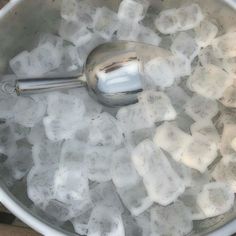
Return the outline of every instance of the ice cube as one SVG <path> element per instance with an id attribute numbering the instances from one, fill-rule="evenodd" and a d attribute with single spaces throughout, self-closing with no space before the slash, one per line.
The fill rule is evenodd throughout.
<path id="1" fill-rule="evenodd" d="M 111 39 L 112 36 L 114 32 L 118 29 L 119 25 L 119 20 L 117 14 L 109 9 L 105 7 L 101 7 L 103 8 L 97 8 L 96 13 L 94 17 L 94 22 L 93 29 L 95 33 L 97 33 L 107 40 Z"/>
<path id="2" fill-rule="evenodd" d="M 187 102 L 190 98 L 181 87 L 177 86 L 173 86 L 169 88 L 166 91 L 167 96 L 169 97 L 173 106 L 177 112 L 178 113 L 184 112 L 183 111 L 184 107 Z"/>
<path id="3" fill-rule="evenodd" d="M 230 210 L 233 206 L 234 202 L 234 194 L 226 184 L 218 182 L 214 182 L 212 183 L 206 184 L 203 189 L 199 194 L 197 198 L 197 202 L 199 206 L 204 213 L 207 217 L 214 217 L 225 213 Z"/>
<path id="4" fill-rule="evenodd" d="M 202 66 L 205 66 L 209 64 L 212 64 L 219 67 L 222 67 L 222 60 L 218 58 L 216 58 L 213 52 L 213 49 L 211 45 L 209 46 L 208 46 L 202 49 L 201 50 L 199 53 L 198 58 L 199 56 L 199 60 Z"/>
<path id="5" fill-rule="evenodd" d="M 179 161 L 180 161 L 182 154 L 184 150 L 188 145 L 188 144 L 192 142 L 192 137 L 178 128 L 178 127 L 172 124 L 168 123 L 164 123 L 156 129 L 156 134 L 154 138 L 154 143 L 170 154 L 174 160 Z"/>
<path id="6" fill-rule="evenodd" d="M 112 146 L 100 146 L 94 147 L 90 146 L 87 150 L 85 154 L 86 158 L 86 165 L 88 169 L 88 178 L 93 181 L 102 182 L 108 181 L 112 179 L 111 172 L 111 158 L 113 151 L 113 150 Z"/>
<path id="7" fill-rule="evenodd" d="M 112 208 L 116 211 L 118 211 L 121 213 L 125 212 L 124 211 L 124 208 L 122 204 L 116 191 L 115 187 L 111 181 L 107 182 L 106 182 L 98 184 L 95 187 L 91 188 L 90 195 L 91 195 L 91 199 L 94 205 L 96 206 L 101 205 L 101 204 L 110 208 Z"/>
<path id="8" fill-rule="evenodd" d="M 66 70 L 70 72 L 70 71 L 74 71 L 79 69 L 83 66 L 83 62 L 81 60 L 80 56 L 78 55 L 77 48 L 71 45 L 64 48 L 64 53 L 63 64 L 66 68 Z"/>
<path id="9" fill-rule="evenodd" d="M 90 124 L 90 129 L 88 139 L 91 144 L 96 146 L 97 145 L 115 145 L 117 146 L 121 144 L 123 140 L 122 132 L 121 131 L 119 125 L 117 121 L 114 117 L 109 114 L 104 112 L 98 115 L 93 118 Z"/>
<path id="10" fill-rule="evenodd" d="M 148 194 L 152 201 L 157 202 L 157 203 L 165 206 L 171 203 L 177 199 L 179 195 L 183 193 L 185 189 L 184 183 L 172 168 L 168 160 L 159 147 L 154 145 L 150 140 L 145 140 L 137 146 L 134 150 L 132 154 L 132 159 L 135 167 L 138 172 L 143 178 L 144 184 L 147 190 Z"/>
<path id="11" fill-rule="evenodd" d="M 198 95 L 194 95 L 187 103 L 185 106 L 185 111 L 192 119 L 196 121 L 205 120 L 211 120 L 218 112 L 219 111 L 217 102 Z"/>
<path id="12" fill-rule="evenodd" d="M 191 4 L 182 7 L 178 9 L 171 9 L 162 11 L 157 18 L 155 22 L 155 24 L 157 28 L 161 33 L 166 34 L 173 34 L 179 31 L 183 31 L 192 29 L 199 25 L 200 23 L 203 19 L 203 15 L 199 6 L 199 5 L 195 4 Z"/>
<path id="13" fill-rule="evenodd" d="M 127 149 L 123 148 L 115 151 L 112 156 L 113 161 L 112 166 L 112 179 L 116 187 L 126 187 L 132 185 L 133 185 L 138 182 L 139 178 L 139 176 L 136 171 L 132 163 L 131 159 L 131 155 Z M 126 177 L 129 176 L 129 178 Z"/>
<path id="14" fill-rule="evenodd" d="M 204 67 L 199 67 L 195 70 L 193 74 L 189 79 L 190 89 L 203 96 L 210 99 L 219 99 L 222 97 L 225 90 L 228 87 L 233 83 L 231 76 L 220 68 L 216 66 L 209 64 Z"/>
<path id="15" fill-rule="evenodd" d="M 223 68 L 229 73 L 233 75 L 231 76 L 236 76 L 236 57 L 232 57 L 234 58 L 228 58 L 223 60 Z"/>
<path id="16" fill-rule="evenodd" d="M 138 2 L 134 0 L 123 0 L 120 4 L 118 12 L 118 16 L 120 20 L 125 20 L 128 22 L 139 22 L 143 17 L 144 9 L 143 5 Z"/>
<path id="17" fill-rule="evenodd" d="M 180 199 L 185 206 L 191 211 L 191 219 L 194 220 L 202 220 L 207 218 L 207 217 L 200 208 L 197 203 L 197 196 L 198 192 L 195 191 L 190 188 L 189 190 L 185 191 L 185 192 L 180 198 Z"/>
<path id="18" fill-rule="evenodd" d="M 149 208 L 153 203 L 149 196 L 148 195 L 147 190 L 146 190 L 142 180 L 140 180 L 134 184 L 129 186 L 119 187 L 118 186 L 117 190 L 122 201 L 125 206 L 126 206 L 133 216 L 137 216 L 139 215 Z"/>
<path id="19" fill-rule="evenodd" d="M 119 27 L 117 31 L 117 39 L 119 40 L 123 40 L 138 41 L 138 37 L 141 32 L 140 29 L 141 31 L 140 25 L 136 24 L 128 23 L 128 22 L 124 20 L 120 22 Z M 141 36 L 142 38 L 142 35 Z"/>
<path id="20" fill-rule="evenodd" d="M 153 59 L 146 64 L 145 63 L 144 72 L 145 76 L 147 77 L 149 81 L 147 82 L 148 84 L 150 83 L 152 87 L 155 86 L 159 87 L 162 89 L 172 86 L 175 80 L 175 76 L 173 72 L 172 68 L 167 59 L 165 58 L 158 57 Z"/>
<path id="21" fill-rule="evenodd" d="M 56 199 L 61 201 L 65 203 L 70 203 L 74 201 L 82 201 L 89 198 L 89 188 L 86 168 L 85 167 L 84 152 L 85 146 L 77 141 L 66 141 L 63 145 L 61 153 L 61 157 L 59 166 L 59 170 L 56 172 L 55 179 L 55 195 Z"/>
<path id="22" fill-rule="evenodd" d="M 85 108 L 82 100 L 77 97 L 70 95 L 65 94 L 57 92 L 49 94 L 48 99 L 48 105 L 47 112 L 49 116 L 57 117 L 61 118 L 62 117 L 71 117 L 73 113 L 73 116 L 78 116 L 73 119 L 78 119 L 83 116 L 85 112 Z"/>
<path id="23" fill-rule="evenodd" d="M 125 236 L 134 236 L 132 235 L 138 236 L 142 236 L 142 230 L 140 225 L 139 227 L 139 225 L 135 219 L 128 213 L 124 214 L 123 213 L 122 217 L 124 225 L 125 231 Z"/>
<path id="24" fill-rule="evenodd" d="M 152 90 L 150 90 L 141 93 L 138 98 L 140 103 L 144 108 L 144 111 L 147 116 L 153 121 L 151 122 L 157 122 L 170 120 L 174 120 L 176 117 L 176 112 L 172 105 L 170 100 L 165 93 Z"/>
<path id="25" fill-rule="evenodd" d="M 191 232 L 193 225 L 191 218 L 191 213 L 189 209 L 180 201 L 176 201 L 175 203 L 167 207 L 157 206 L 151 209 L 151 229 L 152 235 L 186 235 Z"/>
<path id="26" fill-rule="evenodd" d="M 88 225 L 88 236 L 104 236 L 102 235 L 111 236 L 125 236 L 125 233 L 121 215 L 120 213 L 116 212 L 110 208 L 101 205 L 96 207 L 92 211 Z"/>
<path id="27" fill-rule="evenodd" d="M 52 43 L 48 42 L 45 43 L 40 45 L 32 51 L 30 53 L 30 59 L 31 65 L 29 69 L 33 70 L 32 71 L 32 75 L 35 76 L 41 76 L 53 70 L 58 68 L 62 62 L 62 51 L 60 48 L 56 48 Z"/>
<path id="28" fill-rule="evenodd" d="M 70 212 L 67 205 L 63 203 L 56 200 L 50 200 L 44 207 L 44 211 L 48 216 L 53 218 L 54 219 L 60 222 L 65 222 L 71 218 L 70 216 Z"/>
<path id="29" fill-rule="evenodd" d="M 210 141 L 214 142 L 218 145 L 220 141 L 220 137 L 217 131 L 217 130 L 213 124 L 212 121 L 208 120 L 202 120 L 193 124 L 190 129 L 193 136 L 198 136 Z"/>
<path id="30" fill-rule="evenodd" d="M 97 102 L 89 96 L 88 90 L 85 88 L 75 88 L 77 89 L 73 89 L 69 90 L 69 94 L 76 97 L 80 98 L 83 102 L 85 106 L 86 114 L 86 115 L 91 116 L 102 112 L 103 106 L 101 104 Z"/>
<path id="31" fill-rule="evenodd" d="M 135 130 L 126 134 L 127 147 L 131 149 L 131 150 L 136 147 L 139 143 L 146 139 L 152 139 L 154 135 L 155 131 L 155 126 L 154 126 L 150 128 L 138 129 L 140 130 Z"/>
<path id="32" fill-rule="evenodd" d="M 29 134 L 31 130 L 30 128 L 22 126 L 22 125 L 15 123 L 9 123 L 10 128 L 13 136 L 14 136 L 14 140 L 18 141 L 19 140 L 26 138 Z"/>
<path id="33" fill-rule="evenodd" d="M 173 54 L 186 57 L 188 60 L 192 61 L 199 53 L 200 49 L 197 43 L 194 38 L 193 38 L 188 34 L 184 32 L 182 32 L 175 38 L 171 47 L 171 50 Z"/>
<path id="34" fill-rule="evenodd" d="M 188 134 L 190 134 L 190 127 L 194 122 L 194 120 L 184 112 L 180 112 L 182 113 L 179 113 L 175 121 L 171 122 L 173 124 L 183 131 Z"/>
<path id="35" fill-rule="evenodd" d="M 229 32 L 225 34 L 224 35 L 217 38 L 212 42 L 213 49 L 214 53 L 217 58 L 229 58 L 236 57 L 236 47 L 234 41 L 235 43 L 236 37 L 236 32 Z"/>
<path id="36" fill-rule="evenodd" d="M 30 132 L 27 137 L 28 142 L 33 145 L 38 143 L 42 141 L 44 139 L 46 139 L 46 136 L 44 128 L 43 123 L 39 123 L 37 124 L 32 128 L 31 128 Z"/>
<path id="37" fill-rule="evenodd" d="M 231 145 L 232 142 L 236 136 L 236 124 L 228 124 L 230 125 L 225 125 L 223 130 L 222 139 L 221 137 L 220 151 L 222 155 L 226 155 L 234 153 L 234 151 Z"/>
<path id="38" fill-rule="evenodd" d="M 223 96 L 220 100 L 221 103 L 227 107 L 232 108 L 236 108 L 236 85 L 233 85 L 229 87 L 224 91 Z"/>
<path id="39" fill-rule="evenodd" d="M 236 137 L 232 140 L 231 145 L 231 146 L 235 151 L 236 153 Z"/>
<path id="40" fill-rule="evenodd" d="M 53 34 L 48 33 L 44 33 L 42 34 L 41 34 L 39 38 L 39 42 L 38 45 L 44 45 L 45 43 L 49 43 L 53 45 L 55 48 L 62 49 L 63 47 L 63 40 L 62 38 L 57 36 Z"/>
<path id="41" fill-rule="evenodd" d="M 14 115 L 14 121 L 17 123 L 26 127 L 32 127 L 34 126 L 42 120 L 46 112 L 46 101 L 42 99 L 39 98 L 41 97 L 19 97 L 13 109 Z"/>
<path id="42" fill-rule="evenodd" d="M 76 21 L 78 20 L 77 16 L 78 10 L 78 1 L 76 0 L 63 0 L 61 4 L 61 17 L 65 19 L 65 20 L 72 21 Z"/>
<path id="43" fill-rule="evenodd" d="M 142 234 L 140 235 L 144 236 L 147 235 L 151 235 L 151 221 L 150 210 L 148 210 L 146 211 L 140 215 L 135 218 L 136 221 L 141 228 L 142 230 Z"/>
<path id="44" fill-rule="evenodd" d="M 179 25 L 178 31 L 184 31 L 192 29 L 198 26 L 203 19 L 204 17 L 201 9 L 199 5 L 195 3 L 194 3 L 187 5 L 183 6 L 177 10 L 177 21 Z"/>
<path id="45" fill-rule="evenodd" d="M 12 70 L 16 75 L 17 77 L 22 78 L 26 77 L 31 72 L 29 72 L 31 64 L 30 57 L 30 53 L 28 51 L 24 51 L 22 52 L 11 59 L 9 63 Z"/>
<path id="46" fill-rule="evenodd" d="M 140 104 L 136 104 L 132 105 L 120 108 L 116 116 L 118 120 L 121 124 L 124 131 L 125 132 L 130 132 L 136 130 L 145 128 L 149 128 L 153 126 L 154 124 L 152 120 L 148 117 L 147 116 L 144 111 L 144 107 Z"/>
<path id="47" fill-rule="evenodd" d="M 14 155 L 10 155 L 5 163 L 11 171 L 11 174 L 15 180 L 19 180 L 23 178 L 29 171 L 32 168 L 33 164 L 31 148 L 26 146 L 24 146 L 22 145 L 21 147 L 17 149 L 17 151 Z"/>
<path id="48" fill-rule="evenodd" d="M 139 33 L 137 37 L 137 41 L 140 42 L 149 44 L 157 46 L 160 44 L 161 40 L 161 39 L 158 34 L 151 29 L 144 26 L 140 25 Z M 138 31 L 137 27 L 136 30 Z"/>
<path id="49" fill-rule="evenodd" d="M 218 149 L 216 143 L 206 140 L 201 137 L 197 136 L 198 137 L 193 137 L 193 138 L 192 142 L 188 144 L 188 145 L 183 152 L 181 158 L 181 162 L 185 164 L 185 165 L 197 170 L 203 173 L 206 171 L 208 166 L 216 159 L 218 154 L 217 151 Z"/>
<path id="50" fill-rule="evenodd" d="M 75 232 L 79 234 L 80 235 L 87 235 L 88 231 L 88 222 L 90 217 L 91 211 L 89 211 L 73 219 L 72 222 Z"/>
<path id="51" fill-rule="evenodd" d="M 217 26 L 210 22 L 211 21 L 205 20 L 203 21 L 202 21 L 200 25 L 194 29 L 195 31 L 196 36 L 196 40 L 199 46 L 202 47 L 206 47 L 211 44 L 214 39 L 216 36 L 218 32 L 218 30 Z"/>
<path id="52" fill-rule="evenodd" d="M 29 199 L 33 201 L 35 205 L 46 205 L 49 200 L 53 199 L 54 193 L 54 178 L 56 169 L 52 168 L 48 169 L 44 167 L 33 167 L 30 171 L 27 177 L 27 192 Z"/>
<path id="53" fill-rule="evenodd" d="M 162 11 L 158 16 L 156 20 L 155 21 L 155 25 L 156 27 L 161 33 L 166 34 L 172 34 L 176 33 L 179 29 L 179 24 L 177 16 L 177 12 L 176 9 L 171 9 L 163 11 Z"/>

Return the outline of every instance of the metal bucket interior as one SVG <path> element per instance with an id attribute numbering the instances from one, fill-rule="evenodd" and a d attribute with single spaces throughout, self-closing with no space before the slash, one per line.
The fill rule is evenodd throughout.
<path id="1" fill-rule="evenodd" d="M 9 72 L 8 63 L 9 59 L 23 50 L 31 49 L 34 45 L 40 33 L 45 32 L 56 33 L 60 22 L 60 4 L 61 0 L 38 0 L 34 1 L 22 0 L 12 0 L 16 3 L 6 13 L 0 14 L 0 74 L 5 74 Z M 61 228 L 57 227 L 53 222 L 49 222 L 42 213 L 32 211 L 32 203 L 27 197 L 25 179 L 21 180 L 12 187 L 8 188 L 0 181 L 0 201 L 8 208 L 20 218 L 36 230 L 45 235 L 75 235 L 71 223 L 66 224 Z M 191 235 L 205 235 L 213 231 L 212 235 L 229 235 L 236 232 L 236 210 L 234 209 L 224 215 L 206 220 L 194 222 L 194 227 Z M 199 0 L 194 2 L 198 2 L 207 16 L 216 21 L 221 30 L 228 31 L 236 31 L 236 12 L 231 8 L 220 0 Z M 162 9 L 177 7 L 187 2 L 193 2 L 192 0 L 151 0 L 151 5 L 150 14 L 154 16 Z M 106 6 L 116 11 L 121 0 L 86 0 L 96 6 Z M 152 20 L 148 18 L 145 24 L 149 25 L 152 24 Z"/>

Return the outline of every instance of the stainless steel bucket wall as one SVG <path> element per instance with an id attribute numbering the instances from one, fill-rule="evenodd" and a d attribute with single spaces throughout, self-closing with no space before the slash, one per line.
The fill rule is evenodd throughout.
<path id="1" fill-rule="evenodd" d="M 9 71 L 8 64 L 9 59 L 21 51 L 27 49 L 31 49 L 35 44 L 35 42 L 41 32 L 56 32 L 60 22 L 60 0 L 39 0 L 35 1 L 21 0 L 13 0 L 0 14 L 0 74 L 5 74 Z M 0 180 L 0 201 L 8 208 L 20 218 L 36 230 L 45 235 L 74 235 L 72 224 L 65 225 L 63 230 L 48 221 L 39 213 L 32 213 L 32 202 L 27 198 L 25 180 L 19 181 L 13 188 L 7 188 L 5 184 Z M 194 223 L 194 229 L 191 235 L 204 235 L 213 232 L 212 235 L 229 235 L 236 232 L 236 211 L 234 210 L 224 215 L 211 219 L 200 221 Z M 220 30 L 231 31 L 236 31 L 236 12 L 221 0 L 196 0 L 202 8 L 211 18 L 215 20 L 220 27 Z M 162 9 L 177 7 L 187 2 L 193 2 L 190 0 L 152 0 L 150 12 L 154 16 Z M 105 5 L 115 10 L 119 7 L 120 0 L 86 0 L 91 2 L 95 6 Z M 152 23 L 147 20 L 146 25 Z"/>

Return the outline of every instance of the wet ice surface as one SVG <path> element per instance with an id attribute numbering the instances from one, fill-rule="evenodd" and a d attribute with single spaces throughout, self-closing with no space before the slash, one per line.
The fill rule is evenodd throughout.
<path id="1" fill-rule="evenodd" d="M 28 196 L 38 210 L 43 211 L 46 218 L 61 226 L 67 221 L 71 221 L 77 234 L 92 236 L 113 236 L 186 235 L 192 230 L 193 220 L 201 220 L 223 214 L 232 209 L 236 187 L 236 96 L 235 67 L 236 63 L 235 32 L 222 32 L 214 20 L 204 16 L 200 6 L 196 4 L 184 5 L 176 9 L 166 9 L 153 16 L 153 12 L 149 15 L 149 0 L 123 0 L 116 10 L 101 6 L 97 8 L 81 0 L 63 1 L 61 7 L 62 20 L 57 35 L 45 33 L 41 34 L 35 48 L 16 55 L 10 62 L 10 69 L 20 78 L 40 77 L 56 71 L 80 73 L 88 55 L 97 45 L 114 40 L 129 40 L 147 43 L 165 48 L 168 52 L 165 57 L 150 57 L 143 65 L 143 91 L 138 96 L 138 103 L 114 109 L 108 109 L 91 98 L 85 88 L 77 88 L 66 91 L 23 97 L 12 95 L 0 90 L 0 176 L 8 186 L 13 186 L 15 181 L 26 179 Z M 145 22 L 146 18 L 154 20 L 150 28 Z"/>

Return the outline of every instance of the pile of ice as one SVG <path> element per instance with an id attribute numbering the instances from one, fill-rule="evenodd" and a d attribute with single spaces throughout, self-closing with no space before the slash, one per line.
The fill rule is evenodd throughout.
<path id="1" fill-rule="evenodd" d="M 63 0 L 61 13 L 62 19 L 59 36 L 47 34 L 41 36 L 37 47 L 30 52 L 22 52 L 10 61 L 11 70 L 19 77 L 28 77 L 41 76 L 54 71 L 80 71 L 89 52 L 100 43 L 120 39 L 134 40 L 160 46 L 168 50 L 170 56 L 153 58 L 144 65 L 145 88 L 138 98 L 138 103 L 115 110 L 106 108 L 92 100 L 84 88 L 27 97 L 19 97 L 0 93 L 0 117 L 3 121 L 0 126 L 1 176 L 8 185 L 12 185 L 16 180 L 27 179 L 27 192 L 36 209 L 49 220 L 61 226 L 67 221 L 71 221 L 77 234 L 92 236 L 114 236 L 185 235 L 192 230 L 193 220 L 200 220 L 224 214 L 233 207 L 236 188 L 236 89 L 235 71 L 236 59 L 236 32 L 229 32 L 219 35 L 217 26 L 209 19 L 204 19 L 204 14 L 197 4 L 186 5 L 179 8 L 162 11 L 156 17 L 154 24 L 156 28 L 147 28 L 143 23 L 148 15 L 149 2 L 145 0 L 122 0 L 117 13 L 107 7 L 95 8 L 80 0 Z M 161 42 L 161 37 L 165 37 L 165 42 Z"/>

